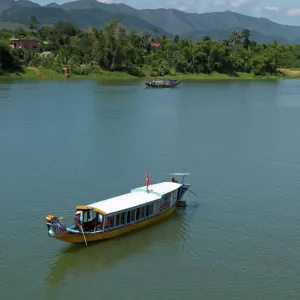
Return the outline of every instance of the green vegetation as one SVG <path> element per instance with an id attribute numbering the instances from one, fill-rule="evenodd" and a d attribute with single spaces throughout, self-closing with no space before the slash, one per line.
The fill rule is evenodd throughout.
<path id="1" fill-rule="evenodd" d="M 31 30 L 36 30 L 38 27 L 38 22 L 35 16 L 31 16 L 29 20 L 29 24 L 28 22 L 29 28 Z"/>
<path id="2" fill-rule="evenodd" d="M 22 71 L 21 64 L 20 66 L 20 61 L 12 54 L 8 46 L 4 43 L 0 43 L 0 75 L 4 75 L 5 73 L 20 72 Z"/>
<path id="3" fill-rule="evenodd" d="M 107 24 L 104 29 L 90 28 L 88 32 L 79 29 L 69 22 L 60 22 L 51 27 L 44 26 L 37 29 L 38 20 L 32 15 L 28 22 L 32 30 L 26 30 L 19 28 L 14 31 L 0 30 L 0 74 L 23 73 L 25 77 L 37 77 L 46 78 L 63 77 L 63 68 L 66 68 L 70 77 L 82 77 L 89 76 L 95 78 L 103 77 L 107 78 L 160 77 L 170 77 L 196 79 L 243 79 L 278 78 L 284 75 L 276 70 L 280 68 L 300 68 L 300 46 L 270 44 L 258 44 L 251 39 L 251 33 L 248 29 L 241 32 L 233 30 L 225 41 L 214 41 L 208 36 L 198 42 L 182 39 L 177 36 L 171 40 L 155 31 L 153 33 L 145 32 L 141 34 L 133 30 L 128 31 L 117 21 Z M 23 49 L 11 49 L 8 45 L 11 36 L 42 41 L 39 52 L 29 52 Z M 152 46 L 151 42 L 159 43 L 159 47 Z"/>

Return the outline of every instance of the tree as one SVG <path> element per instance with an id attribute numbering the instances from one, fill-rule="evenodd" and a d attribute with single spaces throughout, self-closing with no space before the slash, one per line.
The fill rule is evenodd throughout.
<path id="1" fill-rule="evenodd" d="M 16 28 L 14 36 L 17 38 L 22 38 L 20 39 L 25 38 L 28 36 L 28 31 L 24 30 L 24 28 L 23 27 L 19 27 L 17 28 Z"/>
<path id="2" fill-rule="evenodd" d="M 239 32 L 237 30 L 233 30 L 230 34 L 229 37 L 229 41 L 232 45 L 237 46 L 241 44 L 241 36 Z"/>
<path id="3" fill-rule="evenodd" d="M 49 41 L 54 40 L 54 36 L 53 29 L 52 27 L 42 26 L 44 27 L 40 27 L 37 31 L 37 33 L 40 39 L 44 41 Z"/>
<path id="4" fill-rule="evenodd" d="M 79 31 L 75 26 L 75 25 L 68 21 L 58 21 L 53 28 L 53 32 L 55 40 L 59 42 L 61 45 L 65 45 L 69 43 L 70 39 L 70 37 L 75 36 L 79 33 Z"/>
<path id="5" fill-rule="evenodd" d="M 242 32 L 241 36 L 243 40 L 243 47 L 247 49 L 248 49 L 250 45 L 250 37 L 251 35 L 250 30 L 246 29 L 245 28 Z"/>
<path id="6" fill-rule="evenodd" d="M 38 21 L 36 17 L 35 16 L 31 16 L 28 23 L 29 27 L 32 31 L 37 29 L 38 25 Z"/>
<path id="7" fill-rule="evenodd" d="M 5 29 L 1 29 L 0 32 L 0 39 L 8 39 L 12 36 L 13 32 L 11 30 Z"/>
<path id="8" fill-rule="evenodd" d="M 179 41 L 179 36 L 177 33 L 174 38 L 174 43 L 178 43 Z"/>
<path id="9" fill-rule="evenodd" d="M 0 44 L 0 71 L 3 73 L 17 71 L 21 71 L 20 63 L 19 62 L 12 54 L 8 46 L 3 44 Z"/>
<path id="10" fill-rule="evenodd" d="M 211 41 L 211 37 L 208 36 L 204 36 L 202 40 L 203 42 L 207 41 Z"/>

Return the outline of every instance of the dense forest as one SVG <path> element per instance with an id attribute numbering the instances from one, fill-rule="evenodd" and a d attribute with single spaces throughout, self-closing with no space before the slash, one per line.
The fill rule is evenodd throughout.
<path id="1" fill-rule="evenodd" d="M 180 73 L 189 73 L 196 74 L 200 73 L 209 74 L 216 72 L 235 75 L 239 72 L 253 73 L 255 75 L 262 75 L 275 74 L 278 67 L 289 68 L 300 68 L 300 45 L 279 45 L 275 40 L 273 44 L 259 44 L 251 39 L 251 33 L 248 29 L 241 32 L 233 30 L 226 40 L 214 41 L 208 36 L 199 41 L 192 41 L 188 39 L 182 39 L 178 36 L 171 40 L 157 31 L 139 33 L 133 30 L 127 31 L 118 21 L 108 24 L 103 28 L 91 28 L 87 31 L 78 30 L 71 22 L 60 22 L 50 27 L 38 27 L 38 20 L 34 17 L 30 18 L 27 30 L 18 27 L 15 31 L 4 29 L 0 31 L 0 74 L 12 72 L 21 72 L 25 66 L 39 66 L 62 73 L 62 68 L 66 67 L 70 70 L 71 74 L 84 75 L 91 73 L 100 73 L 104 70 L 125 72 L 137 76 L 155 76 L 174 75 Z M 10 48 L 10 37 L 40 40 L 41 44 L 39 52 L 28 52 L 23 49 L 14 49 Z M 161 45 L 155 48 L 152 42 Z"/>

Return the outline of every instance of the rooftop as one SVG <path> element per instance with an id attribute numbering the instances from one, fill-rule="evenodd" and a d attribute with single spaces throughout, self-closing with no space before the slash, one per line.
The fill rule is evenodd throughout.
<path id="1" fill-rule="evenodd" d="M 27 38 L 23 39 L 15 38 L 10 38 L 11 41 L 26 41 L 39 42 L 39 40 L 31 39 L 25 39 Z"/>
<path id="2" fill-rule="evenodd" d="M 107 214 L 116 213 L 114 212 L 122 211 L 145 204 L 149 202 L 152 202 L 159 199 L 160 197 L 154 194 L 145 192 L 143 193 L 130 193 L 119 196 L 105 200 L 101 201 L 88 205 L 88 207 L 95 208 L 106 213 Z"/>
<path id="3" fill-rule="evenodd" d="M 181 184 L 170 182 L 163 182 L 161 183 L 153 184 L 148 187 L 149 193 L 147 190 L 146 186 L 134 189 L 129 193 L 97 202 L 87 205 L 90 208 L 94 208 L 103 212 L 107 214 L 115 213 L 115 212 L 127 210 L 159 199 L 165 194 L 173 191 L 179 188 Z"/>

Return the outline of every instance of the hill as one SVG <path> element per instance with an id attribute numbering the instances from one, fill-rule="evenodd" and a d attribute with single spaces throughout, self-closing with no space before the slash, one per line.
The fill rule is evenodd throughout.
<path id="1" fill-rule="evenodd" d="M 244 28 L 235 27 L 235 28 L 228 29 L 224 30 L 214 29 L 216 30 L 201 31 L 197 30 L 185 33 L 181 36 L 183 37 L 194 40 L 201 40 L 208 35 L 211 39 L 216 40 L 222 40 L 227 39 L 229 35 L 232 31 L 233 29 L 237 30 L 241 32 Z M 259 43 L 272 44 L 275 40 L 280 44 L 286 44 L 291 43 L 286 39 L 276 35 L 265 35 L 258 31 L 252 29 L 251 34 L 251 39 Z M 293 41 L 294 44 L 297 44 L 300 42 L 300 38 L 297 43 L 297 40 Z"/>
<path id="2" fill-rule="evenodd" d="M 12 7 L 14 1 L 12 0 L 2 0 L 0 3 L 0 13 L 4 12 L 3 11 Z"/>
<path id="3" fill-rule="evenodd" d="M 275 39 L 280 43 L 296 43 L 300 41 L 300 26 L 292 26 L 279 24 L 264 18 L 257 18 L 228 11 L 198 14 L 194 13 L 187 13 L 174 9 L 148 9 L 138 10 L 127 5 L 123 4 L 110 4 L 98 2 L 97 0 L 81 0 L 69 2 L 61 5 L 54 3 L 45 6 L 26 0 L 12 1 L 14 0 L 1 0 L 0 9 L 0 21 L 14 23 L 27 24 L 29 19 L 32 15 L 36 16 L 41 25 L 46 24 L 53 24 L 60 20 L 70 21 L 82 29 L 86 29 L 91 26 L 96 27 L 101 27 L 106 23 L 119 19 L 124 26 L 130 29 L 136 29 L 140 31 L 147 31 L 152 32 L 155 27 L 162 34 L 173 36 L 177 34 L 181 37 L 186 37 L 194 39 L 202 39 L 205 34 L 217 40 L 227 38 L 229 32 L 234 29 L 249 29 L 252 34 L 252 38 L 258 42 L 263 43 L 272 43 Z"/>
<path id="4" fill-rule="evenodd" d="M 0 30 L 3 29 L 15 30 L 16 29 L 19 27 L 24 27 L 22 28 L 26 29 L 24 25 L 18 23 L 2 22 L 0 20 Z"/>
<path id="5" fill-rule="evenodd" d="M 214 32 L 217 39 L 222 38 L 222 34 L 226 29 L 228 31 L 234 29 L 249 29 L 251 32 L 254 31 L 266 36 L 276 36 L 281 39 L 291 42 L 300 37 L 300 26 L 289 26 L 276 23 L 264 18 L 257 18 L 244 15 L 229 11 L 198 14 L 187 13 L 173 9 L 157 9 L 153 10 L 147 9 L 141 11 L 140 17 L 145 20 L 156 24 L 172 34 L 177 34 L 187 36 L 192 35 L 189 33 L 205 32 L 210 36 L 210 31 Z M 219 36 L 215 34 L 219 31 L 221 35 Z"/>
<path id="6" fill-rule="evenodd" d="M 118 13 L 135 14 L 140 12 L 140 11 L 129 6 L 121 3 L 116 4 L 114 3 L 109 4 L 100 2 L 96 0 L 78 0 L 76 1 L 68 2 L 59 6 L 62 8 L 69 11 L 80 9 L 103 9 L 112 13 Z"/>
<path id="7" fill-rule="evenodd" d="M 54 3 L 44 6 L 25 0 L 14 1 L 8 0 L 3 1 L 7 1 L 5 6 L 10 8 L 3 10 L 0 16 L 0 21 L 5 22 L 27 24 L 30 17 L 35 16 L 41 25 L 46 24 L 54 24 L 60 20 L 73 22 L 72 23 L 82 29 L 86 29 L 90 27 L 102 27 L 107 23 L 115 21 L 117 18 L 127 29 L 136 29 L 140 31 L 152 31 L 156 26 L 138 17 L 137 15 L 124 13 L 124 11 L 130 10 L 134 10 L 125 5 L 113 5 L 99 3 L 98 1 L 94 0 L 75 1 L 74 3 L 69 3 L 60 6 Z M 169 36 L 171 35 L 162 28 L 158 28 L 160 32 Z"/>

